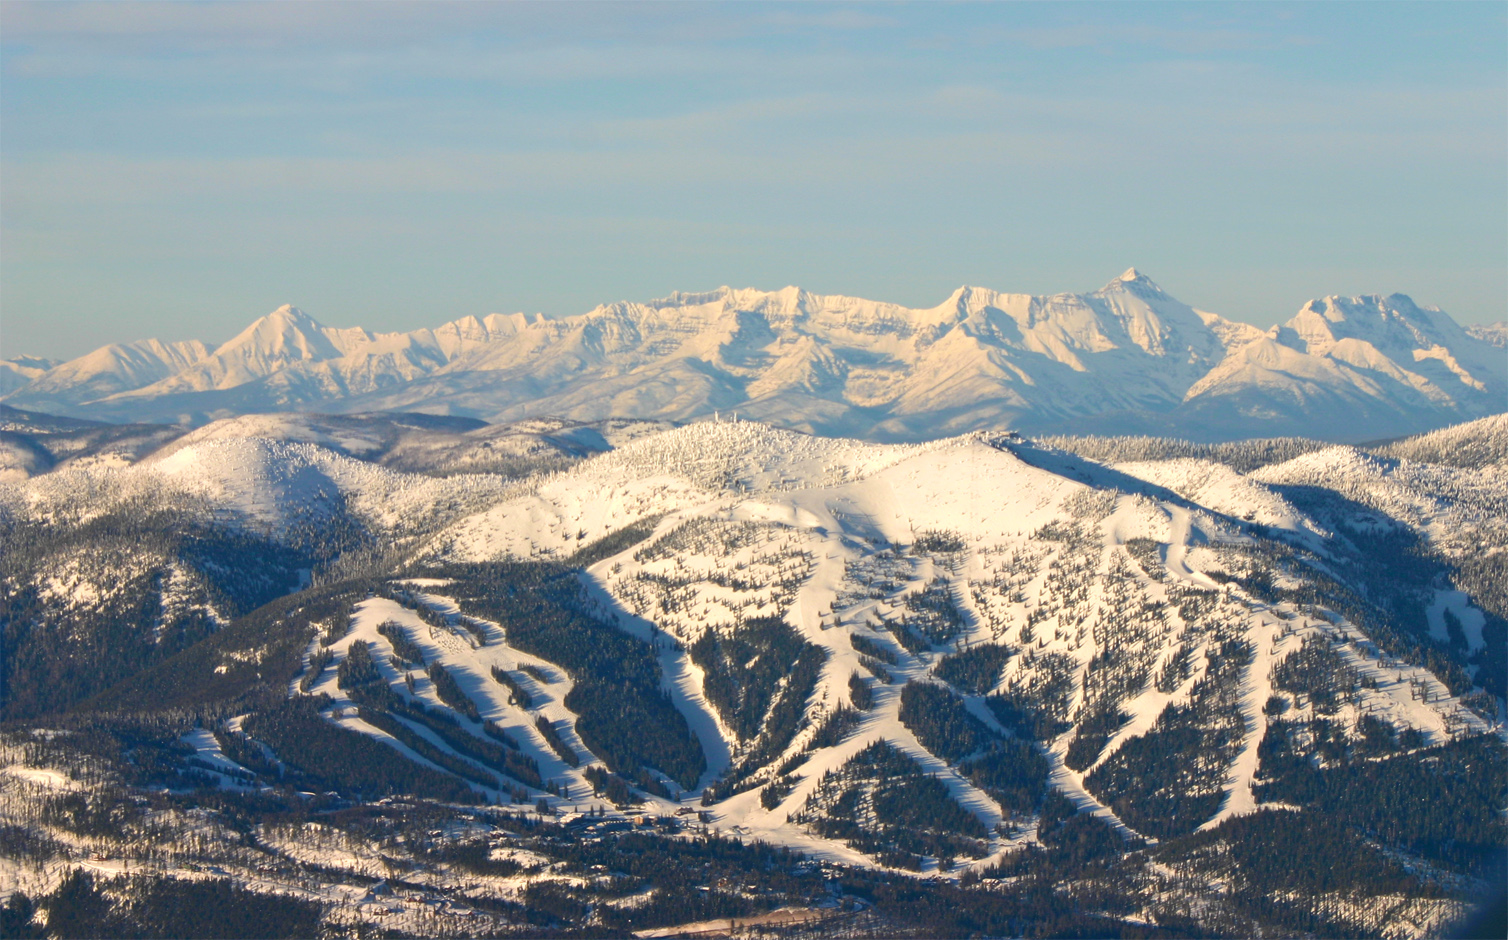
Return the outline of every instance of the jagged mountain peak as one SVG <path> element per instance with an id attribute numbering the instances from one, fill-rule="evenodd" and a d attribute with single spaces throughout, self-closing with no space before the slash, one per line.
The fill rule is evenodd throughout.
<path id="1" fill-rule="evenodd" d="M 1098 293 L 1104 293 L 1129 289 L 1142 292 L 1148 292 L 1158 295 L 1165 295 L 1163 288 L 1135 267 L 1131 267 L 1105 285 Z"/>
<path id="2" fill-rule="evenodd" d="M 266 317 L 294 320 L 307 320 L 311 322 L 315 322 L 311 316 L 301 309 L 290 303 L 284 303 L 269 314 Z"/>
<path id="3" fill-rule="evenodd" d="M 311 337 L 322 334 L 327 330 L 325 325 L 297 306 L 286 303 L 253 321 L 239 333 L 219 348 L 225 348 L 244 340 L 252 340 L 262 344 L 276 341 L 280 338 L 290 339 L 299 334 Z"/>
<path id="4" fill-rule="evenodd" d="M 1270 333 L 1282 343 L 1311 352 L 1324 352 L 1335 344 L 1348 339 L 1367 342 L 1383 350 L 1428 349 L 1448 345 L 1466 335 L 1452 319 L 1437 308 L 1420 306 L 1408 295 L 1396 293 L 1388 295 L 1329 296 L 1308 301 L 1292 319 Z"/>
<path id="5" fill-rule="evenodd" d="M 354 330 L 332 330 L 289 302 L 257 320 L 214 351 L 214 359 L 235 358 L 271 367 L 278 362 L 291 362 L 303 359 L 335 359 L 343 354 L 345 343 L 335 343 Z M 360 334 L 365 338 L 366 330 L 356 329 Z"/>
<path id="6" fill-rule="evenodd" d="M 37 409 L 66 408 L 72 401 L 88 401 L 151 384 L 203 360 L 211 351 L 210 347 L 196 340 L 173 342 L 149 339 L 120 344 L 110 344 L 53 367 L 33 377 L 33 382 L 21 389 Z"/>
<path id="7" fill-rule="evenodd" d="M 800 313 L 812 295 L 804 289 L 794 285 L 771 291 L 753 287 L 737 288 L 724 285 L 711 291 L 697 292 L 675 291 L 664 297 L 654 299 L 641 305 L 654 311 L 696 307 L 717 306 L 726 311 L 771 312 L 789 316 Z M 642 306 L 623 302 L 599 310 Z"/>

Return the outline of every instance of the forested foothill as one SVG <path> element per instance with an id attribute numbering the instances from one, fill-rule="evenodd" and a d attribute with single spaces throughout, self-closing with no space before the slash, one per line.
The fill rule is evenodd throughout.
<path id="1" fill-rule="evenodd" d="M 152 492 L 115 484 L 26 507 L 0 506 L 0 937 L 616 936 L 730 917 L 768 936 L 1429 936 L 1449 933 L 1490 881 L 1508 839 L 1508 755 L 1502 731 L 1507 612 L 1502 529 L 1478 483 L 1430 467 L 1480 472 L 1497 451 L 1416 440 L 1350 453 L 1367 472 L 1433 491 L 1469 534 L 1433 537 L 1404 495 L 1303 470 L 1324 448 L 1292 439 L 1216 446 L 1126 438 L 1038 441 L 983 435 L 967 446 L 1020 451 L 1022 463 L 1077 460 L 1056 512 L 986 538 L 959 522 L 881 534 L 881 515 L 844 504 L 832 532 L 738 512 L 761 478 L 720 451 L 696 464 L 695 513 L 650 498 L 606 528 L 560 523 L 561 540 L 475 558 L 439 537 L 449 522 L 507 498 L 544 500 L 582 460 L 557 454 L 502 487 L 448 467 L 415 487 L 441 487 L 433 514 L 387 522 L 335 486 L 273 521 L 230 511 L 197 491 Z M 1205 511 L 1188 481 L 1136 482 L 1134 462 L 1172 461 L 1203 483 L 1237 470 L 1308 521 L 1281 525 L 1239 505 Z M 1139 523 L 1196 512 L 1210 529 L 1179 540 Z M 847 486 L 860 470 L 819 460 L 824 485 Z M 782 472 L 757 495 L 771 500 L 803 484 Z M 665 474 L 667 464 L 637 452 L 621 465 Z M 738 443 L 739 426 L 718 426 L 717 441 Z"/>

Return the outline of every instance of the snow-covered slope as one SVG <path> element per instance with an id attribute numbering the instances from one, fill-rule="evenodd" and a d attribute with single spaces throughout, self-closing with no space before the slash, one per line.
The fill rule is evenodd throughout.
<path id="1" fill-rule="evenodd" d="M 1508 321 L 1500 321 L 1492 323 L 1467 325 L 1465 329 L 1468 334 L 1497 348 L 1508 348 Z"/>
<path id="2" fill-rule="evenodd" d="M 22 356 L 0 360 L 0 395 L 4 395 L 28 384 L 58 364 L 51 360 L 30 356 Z"/>
<path id="3" fill-rule="evenodd" d="M 838 860 L 854 860 L 853 850 L 790 824 L 818 820 L 829 787 L 879 740 L 935 777 L 990 831 L 1009 832 L 1013 809 L 964 763 L 941 754 L 899 694 L 906 681 L 946 687 L 982 726 L 999 730 L 1010 708 L 987 706 L 987 692 L 1058 717 L 1043 741 L 1055 787 L 1123 831 L 1162 836 L 1256 810 L 1257 754 L 1288 657 L 1344 642 L 1339 661 L 1369 683 L 1348 705 L 1323 712 L 1353 725 L 1365 714 L 1440 741 L 1488 726 L 1423 671 L 1396 660 L 1396 634 L 1370 636 L 1343 612 L 1301 597 L 1341 598 L 1354 550 L 1282 495 L 1285 486 L 1372 497 L 1346 520 L 1352 526 L 1389 525 L 1430 536 L 1446 518 L 1464 521 L 1507 493 L 1501 481 L 1482 480 L 1469 507 L 1459 471 L 1419 466 L 1400 472 L 1396 464 L 1346 447 L 1326 450 L 1246 476 L 1219 464 L 1182 458 L 1105 467 L 1009 437 L 972 435 L 919 446 L 818 439 L 742 421 L 690 425 L 597 457 L 446 529 L 430 545 L 435 558 L 449 562 L 586 557 L 597 595 L 624 630 L 675 639 L 660 658 L 695 726 L 716 730 L 724 780 L 710 812 L 722 827 Z M 771 744 L 767 725 L 754 733 L 737 731 L 738 716 L 719 698 L 709 644 L 742 642 L 748 624 L 774 617 L 789 625 L 825 658 L 819 678 L 806 693 L 803 728 Z M 1205 714 L 1198 734 L 1215 762 L 1161 796 L 1140 792 L 1117 757 L 1117 748 L 1147 735 L 1177 737 L 1168 716 Z M 835 743 L 815 743 L 853 695 L 852 683 L 874 671 L 876 647 L 887 657 L 853 728 Z M 954 686 L 948 657 L 999 645 L 1007 661 L 979 686 Z M 1110 708 L 1123 715 L 1120 730 L 1094 738 L 1094 716 Z M 1156 822 L 1155 801 L 1186 806 L 1188 823 Z M 639 527 L 606 557 L 593 552 L 596 540 Z M 990 837 L 980 859 L 1014 850 L 1014 838 Z"/>
<path id="4" fill-rule="evenodd" d="M 167 343 L 152 339 L 123 344 L 112 344 L 49 369 L 18 390 L 6 396 L 7 402 L 13 406 L 51 412 L 70 413 L 78 406 L 155 383 L 205 358 L 210 352 L 209 346 L 199 341 Z"/>
<path id="5" fill-rule="evenodd" d="M 1309 302 L 1293 319 L 1239 349 L 1189 389 L 1182 411 L 1187 421 L 1209 428 L 1239 426 L 1244 419 L 1264 418 L 1271 432 L 1355 441 L 1391 436 L 1502 411 L 1508 404 L 1508 362 L 1502 350 L 1466 332 L 1441 310 L 1418 307 L 1409 297 L 1395 296 L 1331 297 Z"/>
<path id="6" fill-rule="evenodd" d="M 547 417 L 583 422 L 622 418 L 680 421 L 736 409 L 744 416 L 804 431 L 877 440 L 916 441 L 983 429 L 1017 428 L 1032 432 L 1148 433 L 1214 440 L 1296 433 L 1349 443 L 1398 436 L 1508 408 L 1508 364 L 1488 333 L 1464 331 L 1445 314 L 1398 295 L 1312 300 L 1289 323 L 1266 332 L 1184 305 L 1134 268 L 1093 293 L 1034 296 L 963 286 L 936 307 L 920 309 L 787 287 L 776 292 L 726 288 L 640 303 L 620 302 L 562 319 L 489 316 L 401 334 L 327 328 L 293 306 L 279 308 L 212 352 L 199 346 L 175 358 L 158 354 L 151 369 L 133 364 L 148 353 L 114 346 L 49 371 L 6 397 L 12 404 L 120 420 L 205 420 L 228 415 L 277 411 L 415 411 L 472 416 L 495 422 Z"/>
<path id="7" fill-rule="evenodd" d="M 1418 461 L 1467 468 L 1487 469 L 1508 464 L 1508 414 L 1499 414 L 1378 446 L 1373 449 L 1376 453 Z"/>
<path id="8" fill-rule="evenodd" d="M 242 438 L 256 438 L 286 442 L 312 443 L 346 455 L 369 460 L 379 458 L 409 434 L 427 432 L 456 435 L 485 426 L 476 421 L 416 414 L 346 415 L 328 415 L 293 413 L 247 415 L 220 419 L 186 433 L 154 456 L 160 459 L 178 449 L 209 441 Z"/>
<path id="9" fill-rule="evenodd" d="M 76 460 L 0 486 L 0 595 L 8 615 L 0 760 L 7 825 L 72 835 L 59 864 L 96 863 L 126 842 L 57 823 L 58 790 L 96 793 L 102 767 L 124 767 L 122 785 L 172 793 L 145 821 L 218 790 L 205 821 L 248 798 L 223 846 L 196 835 L 178 878 L 243 870 L 264 885 L 301 884 L 345 866 L 361 875 L 339 917 L 430 930 L 433 912 L 403 920 L 368 902 L 392 883 L 508 898 L 508 918 L 542 903 L 570 915 L 639 912 L 669 896 L 662 920 L 618 924 L 644 933 L 683 934 L 686 905 L 767 896 L 752 878 L 855 865 L 841 880 L 882 886 L 863 900 L 823 899 L 820 910 L 869 917 L 893 884 L 1007 912 L 992 933 L 1016 933 L 1017 915 L 1069 894 L 1146 925 L 1232 929 L 1231 906 L 1273 899 L 1339 935 L 1425 937 L 1459 911 L 1472 874 L 1456 853 L 1484 855 L 1501 843 L 1508 636 L 1502 573 L 1508 545 L 1508 483 L 1497 460 L 1504 419 L 1489 418 L 1373 450 L 1281 440 L 1237 446 L 1122 438 L 1099 443 L 985 430 L 914 444 L 824 438 L 724 415 L 679 427 L 618 420 L 588 426 L 538 418 L 493 427 L 422 416 L 281 414 L 216 420 L 133 463 Z M 0 446 L 107 432 L 108 428 L 0 409 Z M 455 472 L 488 449 L 533 466 L 531 472 Z M 679 888 L 625 880 L 684 859 Z M 734 872 L 731 838 L 745 842 L 755 867 Z M 1088 936 L 1112 933 L 1102 918 L 1076 922 Z M 128 855 L 133 874 L 163 859 Z M 456 932 L 482 927 L 466 907 Z"/>
<path id="10" fill-rule="evenodd" d="M 1508 545 L 1508 483 L 1499 464 L 1464 468 L 1381 456 L 1355 448 L 1338 446 L 1255 470 L 1249 478 L 1280 492 L 1323 493 L 1332 500 L 1338 498 L 1354 502 L 1354 507 L 1330 507 L 1332 511 L 1351 514 L 1354 521 L 1363 522 L 1367 511 L 1374 512 L 1381 531 L 1405 527 L 1440 544 L 1484 548 Z M 1480 431 L 1470 439 L 1480 444 L 1483 436 Z"/>

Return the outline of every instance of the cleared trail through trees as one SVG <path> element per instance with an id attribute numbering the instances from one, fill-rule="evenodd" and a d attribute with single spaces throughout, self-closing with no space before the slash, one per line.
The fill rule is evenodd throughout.
<path id="1" fill-rule="evenodd" d="M 706 699 L 690 656 L 652 623 L 628 611 L 603 585 L 599 578 L 592 573 L 612 564 L 614 559 L 608 558 L 592 566 L 581 579 L 591 599 L 613 615 L 618 629 L 647 643 L 654 643 L 664 679 L 664 685 L 678 710 L 684 717 L 700 744 L 707 761 L 707 767 L 696 784 L 698 792 L 713 783 L 732 763 L 732 751 L 729 743 L 732 732 L 722 727 L 711 705 Z"/>

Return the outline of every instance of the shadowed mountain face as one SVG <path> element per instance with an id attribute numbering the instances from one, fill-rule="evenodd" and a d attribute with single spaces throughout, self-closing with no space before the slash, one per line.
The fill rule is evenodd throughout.
<path id="1" fill-rule="evenodd" d="M 1508 363 L 1491 330 L 1469 333 L 1444 314 L 1399 295 L 1315 299 L 1285 324 L 1266 332 L 1188 307 L 1133 268 L 1095 293 L 1032 296 L 965 287 L 934 308 L 918 309 L 848 297 L 814 295 L 793 287 L 774 292 L 729 289 L 607 306 L 561 320 L 490 315 L 403 334 L 330 329 L 296 308 L 282 307 L 218 348 L 150 341 L 103 349 L 40 373 L 3 399 L 16 407 L 119 421 L 203 421 L 246 413 L 415 411 L 505 421 L 547 416 L 586 421 L 620 418 L 683 420 L 726 409 L 799 430 L 877 440 L 921 440 L 982 429 L 1165 434 L 1209 441 L 1297 433 L 1338 441 L 1360 441 L 1411 433 L 1502 411 L 1508 403 Z"/>

